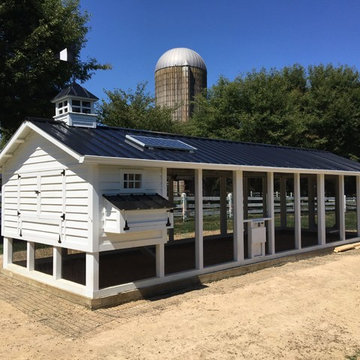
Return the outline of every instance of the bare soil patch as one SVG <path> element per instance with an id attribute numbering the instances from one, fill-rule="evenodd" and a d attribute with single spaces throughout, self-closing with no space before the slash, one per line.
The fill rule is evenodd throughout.
<path id="1" fill-rule="evenodd" d="M 360 356 L 360 250 L 352 250 L 347 252 L 316 257 L 262 270 L 245 275 L 208 284 L 204 288 L 161 298 L 139 301 L 107 309 L 92 311 L 66 301 L 35 287 L 29 286 L 0 274 L 0 313 L 0 359 L 188 359 L 343 359 Z"/>

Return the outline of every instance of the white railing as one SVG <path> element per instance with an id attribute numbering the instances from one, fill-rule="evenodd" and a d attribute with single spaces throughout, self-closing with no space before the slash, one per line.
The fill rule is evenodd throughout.
<path id="1" fill-rule="evenodd" d="M 190 217 L 195 217 L 195 197 L 182 193 L 181 196 L 174 197 L 174 202 L 176 205 L 174 212 L 174 217 L 182 217 L 184 221 Z M 220 215 L 220 196 L 203 196 L 203 216 Z M 251 194 L 248 198 L 248 214 L 263 214 L 263 196 L 252 196 L 256 194 Z M 232 218 L 233 214 L 233 198 L 232 193 L 228 193 L 226 199 L 226 209 L 228 218 Z M 294 195 L 291 193 L 286 196 L 286 213 L 294 213 Z M 354 211 L 356 210 L 356 197 L 345 197 L 345 210 Z M 325 207 L 326 211 L 334 211 L 336 206 L 336 201 L 335 197 L 325 197 Z M 280 208 L 281 206 L 279 193 L 275 191 L 274 198 L 274 203 L 275 213 L 280 213 Z M 301 212 L 308 212 L 309 208 L 308 197 L 301 197 Z M 316 197 L 315 199 L 315 212 L 316 210 Z"/>

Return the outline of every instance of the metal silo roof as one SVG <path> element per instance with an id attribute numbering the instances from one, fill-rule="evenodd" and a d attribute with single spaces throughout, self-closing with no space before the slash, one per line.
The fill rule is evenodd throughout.
<path id="1" fill-rule="evenodd" d="M 155 68 L 155 72 L 163 68 L 171 67 L 176 66 L 189 66 L 196 67 L 201 69 L 206 70 L 206 66 L 204 61 L 200 55 L 196 52 L 190 49 L 186 48 L 175 48 L 167 51 L 160 57 L 157 63 Z"/>

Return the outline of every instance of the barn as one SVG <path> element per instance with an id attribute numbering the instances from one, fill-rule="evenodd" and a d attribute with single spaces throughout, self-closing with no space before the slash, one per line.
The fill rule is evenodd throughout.
<path id="1" fill-rule="evenodd" d="M 206 274 L 269 260 L 358 241 L 360 236 L 360 164 L 325 151 L 182 136 L 171 134 L 102 126 L 97 123 L 94 111 L 95 96 L 74 82 L 54 98 L 55 114 L 53 119 L 26 119 L 0 154 L 3 180 L 2 187 L 2 234 L 4 238 L 3 268 L 7 273 L 35 281 L 57 291 L 88 300 L 92 304 L 105 304 L 102 300 L 135 291 L 140 291 Z"/>

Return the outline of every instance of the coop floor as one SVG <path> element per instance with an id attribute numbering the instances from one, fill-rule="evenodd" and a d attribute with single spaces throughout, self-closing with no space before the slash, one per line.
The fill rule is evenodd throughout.
<path id="1" fill-rule="evenodd" d="M 155 247 L 138 248 L 106 252 L 101 253 L 99 261 L 100 288 L 104 288 L 156 276 Z M 186 239 L 172 242 L 165 245 L 165 274 L 169 274 L 194 269 L 195 267 L 195 239 Z M 233 261 L 233 239 L 232 234 L 226 236 L 213 236 L 204 238 L 204 267 Z M 63 257 L 63 277 L 68 280 L 76 282 L 81 284 L 85 284 L 85 254 L 70 254 Z M 276 230 L 275 237 L 275 253 L 295 249 L 294 230 Z M 317 232 L 302 231 L 302 247 L 314 246 L 318 244 Z M 52 257 L 43 258 L 37 262 L 36 270 L 49 274 L 52 274 Z M 338 234 L 329 232 L 327 235 L 327 242 L 338 241 Z M 245 245 L 244 254 L 246 259 L 247 249 L 247 237 L 245 234 Z M 353 233 L 347 233 L 347 238 L 351 237 Z"/>

